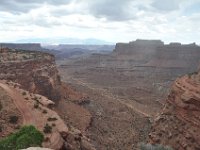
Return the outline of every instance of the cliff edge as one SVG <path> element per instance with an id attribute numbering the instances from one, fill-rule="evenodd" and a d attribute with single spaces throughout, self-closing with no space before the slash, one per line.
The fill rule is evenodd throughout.
<path id="1" fill-rule="evenodd" d="M 58 75 L 58 71 L 56 67 L 55 60 L 54 56 L 50 54 L 37 51 L 27 51 L 4 48 L 2 48 L 0 54 L 0 80 L 8 80 L 21 84 L 22 88 L 27 90 L 33 93 L 35 93 L 43 95 L 54 101 L 59 100 L 61 95 L 60 94 L 60 84 L 61 86 L 60 76 Z"/>
<path id="2" fill-rule="evenodd" d="M 177 79 L 173 85 L 171 92 L 163 109 L 161 114 L 156 118 L 150 134 L 149 135 L 150 142 L 154 144 L 159 144 L 168 145 L 175 149 L 184 150 L 196 150 L 200 149 L 200 135 L 199 137 L 200 129 L 200 75 L 200 71 L 185 76 Z"/>

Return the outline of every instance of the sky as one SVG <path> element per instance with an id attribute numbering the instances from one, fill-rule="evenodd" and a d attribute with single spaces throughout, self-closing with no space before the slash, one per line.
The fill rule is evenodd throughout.
<path id="1" fill-rule="evenodd" d="M 106 41 L 110 43 L 123 42 L 127 42 L 139 39 L 162 39 L 165 43 L 174 42 L 190 43 L 195 42 L 200 45 L 200 0 L 0 0 L 0 42 L 27 42 L 25 41 L 33 42 L 37 41 L 54 43 L 59 42 L 70 43 L 70 41 L 80 42 L 81 40 Z"/>

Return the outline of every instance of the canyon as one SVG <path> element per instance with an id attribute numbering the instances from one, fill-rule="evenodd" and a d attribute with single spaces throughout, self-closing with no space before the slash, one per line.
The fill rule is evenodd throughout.
<path id="1" fill-rule="evenodd" d="M 148 136 L 154 119 L 161 110 L 164 105 L 174 80 L 178 77 L 196 71 L 200 63 L 200 47 L 194 43 L 190 44 L 171 43 L 167 44 L 159 40 L 138 40 L 127 43 L 117 43 L 115 49 L 110 54 L 101 54 L 95 53 L 87 57 L 82 57 L 73 59 L 61 60 L 57 59 L 58 68 L 61 74 L 62 80 L 70 83 L 73 87 L 89 96 L 90 103 L 84 105 L 84 107 L 90 111 L 93 117 L 93 120 L 91 125 L 86 132 L 94 144 L 98 149 L 137 149 L 140 142 L 148 142 Z"/>
<path id="2" fill-rule="evenodd" d="M 51 46 L 42 48 L 40 44 L 26 46 L 17 44 L 7 49 L 6 45 L 2 46 L 0 53 L 0 106 L 4 109 L 0 109 L 1 116 L 0 121 L 4 130 L 0 133 L 0 137 L 4 137 L 17 130 L 18 126 L 26 124 L 34 124 L 41 132 L 47 123 L 51 125 L 53 129 L 52 136 L 46 135 L 50 142 L 43 143 L 44 147 L 55 149 L 77 149 L 91 150 L 95 149 L 102 150 L 107 149 L 111 150 L 124 149 L 137 149 L 141 143 L 147 143 L 167 145 L 175 149 L 199 149 L 199 107 L 199 81 L 200 73 L 195 72 L 200 64 L 200 47 L 194 43 L 190 44 L 172 43 L 166 44 L 160 40 L 138 40 L 127 43 L 117 43 L 115 47 L 111 46 L 88 46 L 67 45 Z M 15 125 L 9 123 L 9 116 L 18 115 L 18 123 Z M 51 117 L 57 118 L 55 122 L 47 121 Z M 74 50 L 78 52 L 75 54 L 69 54 Z M 43 113 L 46 109 L 47 113 Z M 35 49 L 39 51 L 32 51 Z"/>

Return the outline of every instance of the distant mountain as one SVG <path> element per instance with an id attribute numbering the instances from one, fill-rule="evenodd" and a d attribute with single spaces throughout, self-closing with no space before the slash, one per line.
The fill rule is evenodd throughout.
<path id="1" fill-rule="evenodd" d="M 58 45 L 43 45 L 43 48 L 50 50 L 57 53 L 53 53 L 56 57 L 58 59 L 63 59 L 72 57 L 76 56 L 89 55 L 93 53 L 110 53 L 114 49 L 114 45 L 87 45 L 81 44 L 83 45 L 75 44 L 62 44 Z"/>
<path id="2" fill-rule="evenodd" d="M 92 38 L 88 39 L 84 39 L 72 38 L 31 38 L 29 39 L 23 39 L 15 41 L 13 42 L 20 43 L 36 43 L 53 44 L 74 44 L 91 45 L 112 45 L 116 43 L 109 42 L 102 40 Z"/>

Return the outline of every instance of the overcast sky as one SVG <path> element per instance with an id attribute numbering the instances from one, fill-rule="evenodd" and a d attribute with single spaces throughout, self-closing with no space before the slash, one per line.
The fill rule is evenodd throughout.
<path id="1" fill-rule="evenodd" d="M 179 41 L 185 43 L 195 42 L 200 43 L 200 0 L 42 0 L 0 0 L 0 41 L 3 42 L 18 41 L 22 39 L 53 38 L 73 38 L 84 39 L 93 38 L 115 43 L 116 42 L 126 42 L 134 40 L 138 38 L 143 39 L 161 39 L 167 43 L 171 41 Z"/>

